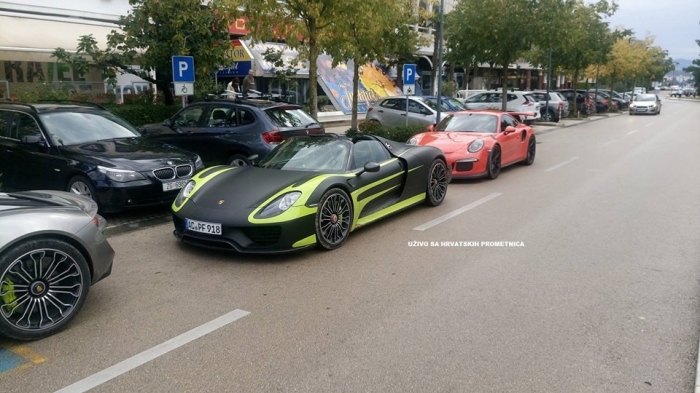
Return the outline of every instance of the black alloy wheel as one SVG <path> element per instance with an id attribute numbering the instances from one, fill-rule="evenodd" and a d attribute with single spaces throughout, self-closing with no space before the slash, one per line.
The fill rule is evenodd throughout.
<path id="1" fill-rule="evenodd" d="M 488 176 L 491 180 L 498 178 L 500 173 L 502 164 L 501 163 L 501 151 L 500 146 L 496 145 L 491 152 L 488 163 Z"/>
<path id="2" fill-rule="evenodd" d="M 448 175 L 446 163 L 441 159 L 437 158 L 432 164 L 428 175 L 427 203 L 432 206 L 438 206 L 443 202 L 446 196 L 448 183 Z"/>

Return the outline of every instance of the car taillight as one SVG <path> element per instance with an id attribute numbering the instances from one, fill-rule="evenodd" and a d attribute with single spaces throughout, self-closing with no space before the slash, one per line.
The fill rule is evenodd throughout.
<path id="1" fill-rule="evenodd" d="M 276 130 L 277 131 L 272 131 L 266 132 L 262 134 L 263 140 L 267 143 L 281 143 L 283 140 L 280 131 Z"/>
<path id="2" fill-rule="evenodd" d="M 563 107 L 563 102 L 559 102 L 558 105 L 559 109 L 562 109 Z"/>
<path id="3" fill-rule="evenodd" d="M 527 101 L 527 99 L 523 105 L 526 106 L 530 106 L 534 105 L 534 103 L 530 101 Z"/>
<path id="4" fill-rule="evenodd" d="M 374 108 L 373 107 L 369 107 L 367 111 L 368 113 L 372 111 Z"/>

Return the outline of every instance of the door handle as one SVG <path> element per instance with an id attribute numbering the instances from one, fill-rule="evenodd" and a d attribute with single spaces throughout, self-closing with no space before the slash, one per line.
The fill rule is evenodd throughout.
<path id="1" fill-rule="evenodd" d="M 406 114 L 405 113 L 401 113 L 400 116 L 406 116 Z"/>
<path id="2" fill-rule="evenodd" d="M 384 111 L 382 110 L 377 111 L 380 113 L 384 113 Z"/>

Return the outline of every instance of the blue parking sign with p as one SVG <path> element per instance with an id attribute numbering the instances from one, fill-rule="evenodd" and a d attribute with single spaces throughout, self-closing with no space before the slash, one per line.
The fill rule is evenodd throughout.
<path id="1" fill-rule="evenodd" d="M 403 67 L 403 84 L 406 85 L 410 85 L 415 84 L 416 78 L 416 65 L 414 64 L 404 64 Z"/>
<path id="2" fill-rule="evenodd" d="M 191 83 L 195 82 L 194 58 L 191 56 L 172 56 L 172 62 L 173 82 L 178 82 Z"/>

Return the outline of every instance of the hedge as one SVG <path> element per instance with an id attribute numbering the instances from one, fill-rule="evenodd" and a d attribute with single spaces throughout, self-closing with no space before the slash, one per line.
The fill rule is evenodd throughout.
<path id="1" fill-rule="evenodd" d="M 423 124 L 409 124 L 408 126 L 382 127 L 378 122 L 366 121 L 359 124 L 358 129 L 360 130 L 350 129 L 346 131 L 346 136 L 351 137 L 363 134 L 369 134 L 385 138 L 394 141 L 405 143 L 414 135 L 427 131 L 427 126 Z"/>
<path id="2" fill-rule="evenodd" d="M 120 105 L 109 105 L 105 107 L 111 111 L 111 112 L 123 118 L 135 126 L 139 127 L 147 124 L 160 123 L 171 117 L 180 109 L 179 105 L 168 106 L 160 104 L 122 104 Z"/>

